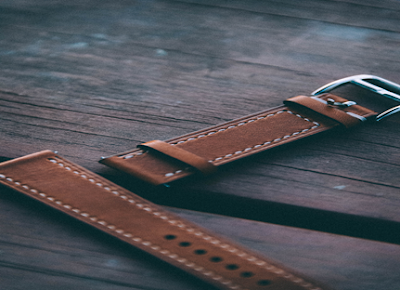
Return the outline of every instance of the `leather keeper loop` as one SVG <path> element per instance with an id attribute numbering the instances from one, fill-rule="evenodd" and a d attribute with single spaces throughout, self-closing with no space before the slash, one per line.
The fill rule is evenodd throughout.
<path id="1" fill-rule="evenodd" d="M 336 121 L 347 128 L 360 124 L 362 120 L 354 116 L 354 114 L 350 115 L 343 110 L 327 104 L 327 103 L 319 101 L 311 97 L 305 96 L 300 95 L 295 97 L 290 98 L 284 101 L 285 105 L 289 105 L 294 104 L 302 106 L 307 108 L 313 111 L 329 118 Z M 326 96 L 333 97 L 333 98 L 337 97 L 330 94 L 324 94 L 326 95 L 321 95 L 322 97 Z"/>
<path id="2" fill-rule="evenodd" d="M 205 175 L 210 174 L 216 171 L 216 167 L 212 163 L 201 157 L 188 151 L 181 148 L 177 147 L 177 145 L 172 145 L 166 142 L 158 140 L 154 140 L 139 145 L 136 147 L 143 149 L 151 149 L 161 153 L 175 159 L 180 161 L 196 169 Z"/>

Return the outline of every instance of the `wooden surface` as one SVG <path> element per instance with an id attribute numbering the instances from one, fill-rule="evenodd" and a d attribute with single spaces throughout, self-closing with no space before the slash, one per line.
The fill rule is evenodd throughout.
<path id="1" fill-rule="evenodd" d="M 284 99 L 299 94 L 308 94 L 323 84 L 346 76 L 363 73 L 378 75 L 400 83 L 400 2 L 395 0 L 371 1 L 352 0 L 340 1 L 224 1 L 220 0 L 146 1 L 0 1 L 0 155 L 4 160 L 46 149 L 55 150 L 65 157 L 122 185 L 143 196 L 203 226 L 241 243 L 336 289 L 399 289 L 400 278 L 400 115 L 378 124 L 371 124 L 349 131 L 320 136 L 225 167 L 212 177 L 174 184 L 169 188 L 154 188 L 97 163 L 100 157 L 128 150 L 145 141 L 170 138 L 281 104 Z M 206 289 L 210 287 L 147 255 L 9 190 L 0 188 L 0 289 Z"/>

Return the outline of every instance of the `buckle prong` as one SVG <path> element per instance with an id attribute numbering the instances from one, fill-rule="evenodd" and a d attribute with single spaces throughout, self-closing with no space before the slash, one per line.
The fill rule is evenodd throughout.
<path id="1" fill-rule="evenodd" d="M 377 94 L 385 97 L 391 99 L 400 103 L 400 85 L 396 83 L 390 81 L 376 76 L 370 75 L 355 75 L 349 77 L 343 78 L 327 84 L 314 91 L 311 95 L 317 95 L 328 92 L 344 84 L 351 83 L 373 92 Z M 392 115 L 396 113 L 400 112 L 400 105 L 393 107 L 388 109 L 381 113 L 376 116 L 376 121 L 379 121 Z M 344 106 L 350 106 L 356 103 L 352 101 L 341 103 L 335 102 L 331 103 L 328 99 L 328 104 L 333 105 Z"/>
<path id="2" fill-rule="evenodd" d="M 356 104 L 356 102 L 352 101 L 341 102 L 337 102 L 333 99 L 331 98 L 329 98 L 326 100 L 328 105 L 335 106 L 343 108 L 349 107 Z"/>

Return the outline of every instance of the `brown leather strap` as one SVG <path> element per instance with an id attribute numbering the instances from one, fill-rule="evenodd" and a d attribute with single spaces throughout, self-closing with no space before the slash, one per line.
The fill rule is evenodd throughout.
<path id="1" fill-rule="evenodd" d="M 245 157 L 263 151 L 312 135 L 320 133 L 338 127 L 350 127 L 361 123 L 368 118 L 378 114 L 370 110 L 357 105 L 342 108 L 339 106 L 330 104 L 331 101 L 344 104 L 347 100 L 331 94 L 325 94 L 313 98 L 302 96 L 287 100 L 284 105 L 209 128 L 179 137 L 166 141 L 175 148 L 179 148 L 210 162 L 216 167 Z M 167 183 L 191 175 L 196 172 L 192 167 L 182 163 L 168 155 L 162 156 L 154 154 L 150 151 L 144 151 L 139 148 L 103 159 L 99 162 L 131 174 L 153 184 Z"/>
<path id="2" fill-rule="evenodd" d="M 97 175 L 79 166 L 64 159 L 51 151 L 43 151 L 0 164 L 0 183 L 10 187 L 122 240 L 198 277 L 221 289 L 276 290 L 280 289 L 293 290 L 316 290 L 327 289 L 306 278 L 257 254 L 244 249 L 240 246 L 215 235 L 183 219 Z"/>

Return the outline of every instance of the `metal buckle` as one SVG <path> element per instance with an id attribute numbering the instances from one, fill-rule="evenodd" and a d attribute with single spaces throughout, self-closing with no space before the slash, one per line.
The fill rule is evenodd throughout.
<path id="1" fill-rule="evenodd" d="M 379 77 L 371 75 L 356 75 L 337 80 L 327 84 L 314 91 L 311 95 L 317 95 L 328 92 L 338 87 L 347 83 L 351 83 L 376 93 L 387 98 L 400 102 L 400 85 Z M 376 121 L 379 121 L 387 117 L 396 113 L 400 112 L 400 104 L 387 110 L 381 113 L 376 117 Z"/>

